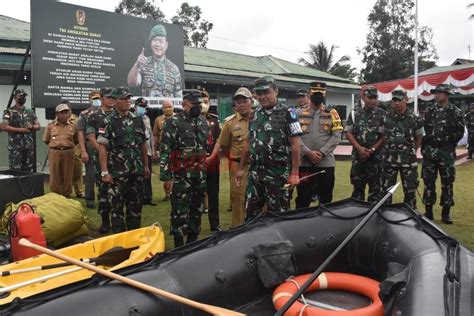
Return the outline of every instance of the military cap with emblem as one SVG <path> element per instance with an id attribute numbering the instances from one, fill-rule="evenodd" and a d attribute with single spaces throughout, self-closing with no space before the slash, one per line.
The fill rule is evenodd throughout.
<path id="1" fill-rule="evenodd" d="M 70 111 L 70 110 L 69 106 L 65 103 L 60 103 L 62 104 L 57 105 L 55 111 L 57 113 L 64 111 Z"/>
<path id="2" fill-rule="evenodd" d="M 318 93 L 325 94 L 326 92 L 326 83 L 322 82 L 312 81 L 314 82 L 310 82 L 310 88 L 309 90 L 310 94 Z"/>
<path id="3" fill-rule="evenodd" d="M 89 93 L 89 99 L 96 99 L 100 98 L 100 92 L 95 90 Z"/>
<path id="4" fill-rule="evenodd" d="M 167 37 L 167 33 L 166 28 L 162 25 L 158 24 L 160 25 L 155 25 L 150 31 L 149 37 L 148 40 L 150 41 L 154 38 L 158 36 L 163 37 Z"/>
<path id="5" fill-rule="evenodd" d="M 125 86 L 120 86 L 122 87 L 116 87 L 112 92 L 111 97 L 115 99 L 120 99 L 125 98 L 130 96 L 131 97 L 133 96 L 130 92 L 129 88 Z"/>
<path id="6" fill-rule="evenodd" d="M 377 88 L 376 88 L 373 86 L 368 86 L 364 91 L 364 96 L 369 97 L 373 96 L 377 97 L 378 96 L 378 92 Z"/>
<path id="7" fill-rule="evenodd" d="M 273 76 L 267 75 L 255 80 L 255 85 L 254 90 L 257 91 L 263 91 L 276 86 L 276 82 Z"/>
<path id="8" fill-rule="evenodd" d="M 405 91 L 400 89 L 392 91 L 392 100 L 396 100 L 400 101 L 404 99 L 407 96 Z"/>
<path id="9" fill-rule="evenodd" d="M 103 97 L 110 97 L 112 96 L 113 88 L 111 87 L 104 87 L 100 89 L 100 95 Z"/>
<path id="10" fill-rule="evenodd" d="M 142 107 L 146 107 L 148 106 L 148 102 L 145 98 L 141 97 L 140 97 L 135 100 L 135 104 Z"/>
<path id="11" fill-rule="evenodd" d="M 24 96 L 29 95 L 22 89 L 18 89 L 14 91 L 13 95 L 16 96 Z"/>
<path id="12" fill-rule="evenodd" d="M 449 85 L 447 84 L 440 84 L 436 86 L 435 89 L 431 89 L 430 92 L 431 94 L 440 93 L 440 92 L 442 93 L 451 94 L 451 89 Z"/>
<path id="13" fill-rule="evenodd" d="M 234 96 L 234 100 L 235 99 L 240 96 L 251 99 L 252 98 L 252 94 L 249 89 L 248 89 L 245 87 L 241 87 L 235 92 Z"/>
<path id="14" fill-rule="evenodd" d="M 184 90 L 183 91 L 183 100 L 185 99 L 189 101 L 193 104 L 198 104 L 202 103 L 202 93 L 200 90 L 194 89 L 186 89 Z"/>
<path id="15" fill-rule="evenodd" d="M 299 89 L 296 91 L 296 95 L 299 97 L 300 96 L 306 96 L 307 94 L 307 90 L 303 89 Z"/>

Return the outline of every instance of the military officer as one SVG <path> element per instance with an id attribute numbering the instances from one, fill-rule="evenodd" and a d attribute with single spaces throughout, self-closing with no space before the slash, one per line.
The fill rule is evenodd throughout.
<path id="1" fill-rule="evenodd" d="M 468 133 L 468 154 L 467 159 L 472 159 L 472 157 L 474 150 L 474 103 L 471 103 L 469 107 L 469 112 L 464 116 L 466 126 Z"/>
<path id="2" fill-rule="evenodd" d="M 127 87 L 116 87 L 111 95 L 114 100 L 115 107 L 111 114 L 104 119 L 104 133 L 100 133 L 97 141 L 99 145 L 99 154 L 102 182 L 109 184 L 107 195 L 107 200 L 111 208 L 111 216 L 112 232 L 116 233 L 139 228 L 141 224 L 141 215 L 143 199 L 143 181 L 151 175 L 148 166 L 148 158 L 144 123 L 142 117 L 137 116 L 130 112 L 131 98 L 132 96 Z M 124 220 L 124 203 L 126 207 L 126 212 Z"/>
<path id="3" fill-rule="evenodd" d="M 76 125 L 70 119 L 71 115 L 71 111 L 69 107 L 66 103 L 61 103 L 56 108 L 56 119 L 46 127 L 43 140 L 48 146 L 49 150 L 48 157 L 50 174 L 49 179 L 50 191 L 69 197 L 72 192 L 72 187 L 74 160 L 74 147 L 78 142 Z"/>
<path id="4" fill-rule="evenodd" d="M 208 216 L 211 232 L 220 231 L 219 210 L 219 189 L 220 167 L 220 159 L 206 159 L 206 164 L 207 168 L 206 177 L 207 190 L 206 194 L 207 202 Z M 210 99 L 207 91 L 202 91 L 202 98 L 203 102 L 201 105 L 201 114 L 205 117 L 210 128 L 209 134 L 207 138 L 207 154 L 209 158 L 215 147 L 221 131 L 219 123 L 219 119 L 217 115 L 209 112 L 210 104 Z"/>
<path id="5" fill-rule="evenodd" d="M 99 91 L 94 90 L 89 93 L 89 102 L 90 104 L 88 108 L 80 113 L 77 125 L 79 145 L 81 150 L 81 159 L 85 166 L 85 175 L 84 179 L 85 187 L 85 194 L 86 206 L 89 208 L 95 208 L 94 199 L 95 201 L 94 176 L 95 171 L 94 168 L 94 164 L 92 156 L 93 154 L 93 148 L 86 135 L 87 121 L 89 116 L 94 112 L 98 110 L 101 104 L 100 95 Z"/>
<path id="6" fill-rule="evenodd" d="M 384 120 L 384 150 L 383 173 L 383 192 L 396 183 L 397 175 L 400 172 L 404 194 L 404 202 L 416 210 L 416 190 L 419 184 L 418 175 L 416 151 L 420 147 L 423 134 L 424 134 L 423 123 L 420 117 L 415 114 L 407 108 L 407 103 L 408 99 L 405 91 L 401 90 L 394 90 L 392 93 L 392 109 L 386 116 Z M 390 198 L 387 203 L 392 203 Z"/>
<path id="7" fill-rule="evenodd" d="M 295 109 L 284 106 L 277 100 L 278 90 L 275 79 L 271 76 L 265 76 L 255 81 L 255 90 L 260 106 L 254 113 L 253 117 L 250 121 L 248 138 L 244 146 L 236 179 L 237 185 L 242 185 L 242 180 L 247 162 L 250 157 L 248 185 L 246 191 L 246 222 L 259 215 L 265 203 L 269 212 L 281 212 L 289 210 L 289 192 L 285 185 L 296 186 L 299 182 L 299 176 L 298 172 L 299 164 L 301 127 Z"/>
<path id="8" fill-rule="evenodd" d="M 351 182 L 353 189 L 352 197 L 361 200 L 365 200 L 365 190 L 367 184 L 368 186 L 368 202 L 374 202 L 378 199 L 381 187 L 380 175 L 382 174 L 382 148 L 384 139 L 383 134 L 383 120 L 386 115 L 386 111 L 378 107 L 377 101 L 378 95 L 377 88 L 370 86 L 362 91 L 362 98 L 365 104 L 363 108 L 359 108 L 352 111 L 348 118 L 344 129 L 346 137 L 353 146 L 352 155 L 352 164 L 350 176 Z"/>
<path id="9" fill-rule="evenodd" d="M 302 108 L 309 107 L 310 103 L 310 102 L 309 98 L 307 94 L 307 90 L 303 89 L 299 89 L 296 91 L 297 97 L 297 108 Z"/>
<path id="10" fill-rule="evenodd" d="M 161 137 L 165 120 L 173 116 L 174 114 L 174 106 L 171 100 L 164 100 L 162 104 L 162 108 L 163 114 L 157 117 L 155 120 L 153 128 L 153 132 L 155 156 L 158 156 L 159 146 L 161 141 Z M 164 201 L 170 200 L 171 187 L 167 185 L 171 182 L 164 182 L 163 185 L 165 194 Z"/>
<path id="11" fill-rule="evenodd" d="M 426 211 L 425 216 L 430 219 L 433 219 L 433 206 L 436 201 L 436 191 L 435 184 L 438 173 L 438 171 L 441 179 L 441 195 L 440 204 L 442 207 L 442 221 L 447 224 L 452 224 L 450 213 L 450 208 L 454 206 L 453 189 L 453 183 L 455 179 L 455 168 L 454 164 L 456 155 L 455 150 L 458 142 L 462 137 L 464 133 L 464 125 L 462 111 L 448 101 L 448 97 L 451 93 L 449 85 L 442 84 L 429 91 L 434 95 L 435 102 L 432 106 L 428 107 L 424 114 L 424 126 L 426 134 L 423 140 L 422 153 L 423 157 L 422 170 L 422 176 L 425 186 L 423 196 L 423 201 Z"/>
<path id="12" fill-rule="evenodd" d="M 245 192 L 247 184 L 248 170 L 248 166 L 245 166 L 241 186 L 237 186 L 235 182 L 235 178 L 239 167 L 244 143 L 248 136 L 248 130 L 249 122 L 252 111 L 252 107 L 253 101 L 251 92 L 246 87 L 241 87 L 234 93 L 234 101 L 236 109 L 236 113 L 226 118 L 218 141 L 211 155 L 208 159 L 212 161 L 214 159 L 218 159 L 217 157 L 221 148 L 229 161 L 229 174 L 231 198 L 230 202 L 232 213 L 232 227 L 243 224 L 245 219 Z"/>
<path id="13" fill-rule="evenodd" d="M 334 174 L 335 164 L 334 151 L 341 139 L 342 125 L 340 118 L 336 110 L 328 108 L 325 104 L 326 84 L 323 82 L 311 82 L 309 91 L 310 99 L 310 106 L 298 109 L 299 120 L 303 133 L 300 146 L 301 154 L 301 158 L 299 172 L 301 178 L 305 176 L 311 176 L 306 179 L 302 180 L 297 187 L 296 209 L 310 206 L 313 193 L 318 194 L 320 203 L 328 203 L 332 201 L 332 196 L 335 180 Z M 318 172 L 323 172 L 314 176 L 310 175 Z"/>
<path id="14" fill-rule="evenodd" d="M 200 114 L 202 99 L 200 90 L 185 90 L 182 104 L 183 110 L 165 121 L 160 146 L 160 180 L 168 182 L 167 185 L 172 186 L 171 197 L 171 222 L 170 233 L 173 237 L 176 248 L 184 244 L 184 236 L 187 236 L 186 244 L 197 240 L 201 227 L 201 216 L 204 210 L 204 200 L 206 189 L 206 167 L 205 163 L 207 140 L 210 130 L 209 126 L 205 118 Z"/>
<path id="15" fill-rule="evenodd" d="M 142 89 L 142 96 L 147 97 L 169 97 L 182 98 L 182 81 L 179 68 L 171 61 L 166 56 L 166 51 L 168 47 L 167 34 L 166 28 L 162 25 L 156 25 L 151 30 L 148 39 L 153 56 L 146 57 L 144 48 L 143 47 L 136 61 L 129 72 L 127 79 L 129 87 L 135 87 L 141 85 Z"/>
<path id="16" fill-rule="evenodd" d="M 99 145 L 96 141 L 100 135 L 105 133 L 105 128 L 104 121 L 107 116 L 111 114 L 114 106 L 114 100 L 112 96 L 113 89 L 109 87 L 100 88 L 101 105 L 99 109 L 90 114 L 87 120 L 86 134 L 89 141 L 93 148 L 93 152 L 92 156 L 94 161 L 96 183 L 98 187 L 98 213 L 101 215 L 102 223 L 99 229 L 100 233 L 107 233 L 110 228 L 110 206 L 107 201 L 108 183 L 103 182 L 100 174 L 101 170 L 99 160 Z"/>
<path id="17" fill-rule="evenodd" d="M 35 150 L 34 146 L 33 133 L 41 128 L 35 113 L 30 109 L 25 107 L 27 93 L 22 88 L 14 91 L 14 95 L 15 105 L 12 107 L 4 111 L 2 125 L 2 130 L 8 132 L 9 169 L 21 170 L 30 172 L 34 172 L 34 164 Z"/>

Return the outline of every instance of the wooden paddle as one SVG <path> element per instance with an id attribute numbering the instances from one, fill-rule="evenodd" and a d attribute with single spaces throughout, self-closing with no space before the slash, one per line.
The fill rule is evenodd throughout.
<path id="1" fill-rule="evenodd" d="M 28 240 L 23 238 L 19 242 L 20 245 L 31 248 L 43 253 L 86 269 L 90 270 L 107 277 L 146 291 L 186 305 L 188 305 L 211 314 L 224 316 L 229 315 L 246 315 L 234 311 L 215 306 L 197 302 L 183 297 L 145 284 L 120 275 L 97 267 L 59 253 L 44 247 L 32 243 Z"/>
<path id="2" fill-rule="evenodd" d="M 130 253 L 139 247 L 125 248 L 119 246 L 110 249 L 105 252 L 97 257 L 82 259 L 80 261 L 88 263 L 94 263 L 97 265 L 110 266 L 114 266 L 126 260 L 130 257 Z M 65 262 L 58 263 L 40 266 L 36 266 L 27 268 L 6 271 L 2 271 L 1 274 L 2 277 L 11 275 L 31 272 L 57 268 L 72 265 L 71 263 Z"/>

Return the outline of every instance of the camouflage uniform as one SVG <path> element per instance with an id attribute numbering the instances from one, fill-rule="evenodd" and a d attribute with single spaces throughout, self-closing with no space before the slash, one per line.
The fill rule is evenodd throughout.
<path id="1" fill-rule="evenodd" d="M 364 160 L 360 159 L 357 150 L 353 147 L 351 156 L 352 162 L 350 177 L 353 188 L 352 197 L 361 200 L 365 200 L 365 188 L 368 184 L 368 201 L 373 202 L 378 199 L 382 183 L 380 176 L 382 173 L 382 153 L 381 149 L 374 151 L 368 159 Z M 373 108 L 365 107 L 353 110 L 347 119 L 344 131 L 352 133 L 357 143 L 366 148 L 372 149 L 383 135 L 383 120 L 387 113 L 386 111 L 377 107 Z"/>
<path id="2" fill-rule="evenodd" d="M 142 77 L 142 96 L 147 97 L 169 97 L 182 98 L 182 81 L 179 69 L 175 64 L 165 57 L 163 60 L 154 60 L 152 56 L 147 58 L 147 62 L 138 69 Z"/>
<path id="3" fill-rule="evenodd" d="M 220 159 L 214 159 L 207 167 L 206 177 L 207 189 L 207 198 L 208 218 L 211 230 L 212 231 L 217 231 L 221 230 L 219 224 L 219 189 L 220 167 Z M 210 156 L 213 150 L 221 132 L 218 116 L 212 113 L 206 113 L 204 116 L 206 119 L 210 129 L 207 139 L 207 156 Z"/>
<path id="4" fill-rule="evenodd" d="M 465 114 L 464 118 L 466 127 L 468 132 L 468 159 L 472 159 L 472 156 L 474 152 L 474 111 L 472 111 L 473 108 L 474 110 L 474 104 L 471 104 L 470 107 L 471 110 L 466 114 Z"/>
<path id="5" fill-rule="evenodd" d="M 445 107 L 440 107 L 437 103 L 431 106 L 424 112 L 424 124 L 426 135 L 423 139 L 422 152 L 423 157 L 422 170 L 422 176 L 425 186 L 423 197 L 423 203 L 426 205 L 434 205 L 436 201 L 436 193 L 435 184 L 438 172 L 440 173 L 442 191 L 440 205 L 444 207 L 449 207 L 454 206 L 453 191 L 453 183 L 455 179 L 455 167 L 454 165 L 456 156 L 455 149 L 459 140 L 461 139 L 464 133 L 464 127 L 462 111 L 449 102 Z"/>
<path id="6" fill-rule="evenodd" d="M 142 155 L 141 145 L 146 142 L 144 120 L 129 111 L 127 116 L 122 116 L 114 109 L 110 115 L 106 117 L 104 121 L 105 127 L 104 133 L 99 135 L 98 143 L 107 146 L 108 156 L 108 170 L 110 171 L 113 181 L 109 186 L 107 194 L 107 199 L 108 203 L 111 207 L 111 217 L 112 231 L 115 233 L 127 230 L 140 228 L 143 197 L 144 166 Z M 124 211 L 123 213 L 124 202 L 126 205 L 126 217 L 124 222 Z"/>
<path id="7" fill-rule="evenodd" d="M 98 110 L 97 106 L 88 108 L 88 109 L 81 111 L 77 124 L 77 130 L 84 132 L 85 144 L 86 149 L 89 159 L 85 164 L 85 175 L 84 179 L 85 189 L 85 199 L 89 206 L 95 200 L 94 193 L 94 185 L 95 175 L 93 155 L 94 155 L 94 150 L 87 137 L 86 136 L 87 122 L 90 115 Z"/>
<path id="8" fill-rule="evenodd" d="M 12 169 L 33 172 L 34 168 L 34 159 L 35 155 L 34 140 L 34 132 L 28 133 L 8 133 L 9 168 Z M 33 110 L 23 106 L 21 107 L 14 106 L 4 111 L 2 124 L 18 128 L 25 128 L 27 123 L 34 125 L 37 120 L 37 117 Z"/>
<path id="9" fill-rule="evenodd" d="M 160 151 L 160 181 L 173 181 L 171 196 L 171 222 L 170 233 L 174 238 L 176 247 L 183 243 L 183 237 L 187 235 L 187 243 L 196 240 L 201 228 L 201 217 L 204 210 L 204 198 L 206 191 L 206 168 L 205 161 L 207 140 L 210 128 L 205 118 L 201 116 L 194 118 L 185 110 L 165 120 L 161 136 Z"/>
<path id="10" fill-rule="evenodd" d="M 416 138 L 424 134 L 423 123 L 420 117 L 416 115 L 408 109 L 402 115 L 393 110 L 389 111 L 384 120 L 384 136 L 385 134 L 384 147 L 383 176 L 383 192 L 396 183 L 398 171 L 400 174 L 404 192 L 404 202 L 416 210 L 416 190 L 419 184 L 418 177 L 416 150 Z M 386 202 L 391 204 L 391 198 Z"/>
<path id="11" fill-rule="evenodd" d="M 104 217 L 110 215 L 111 207 L 107 201 L 107 195 L 109 184 L 102 182 L 100 174 L 101 172 L 99 160 L 98 151 L 92 148 L 92 158 L 94 165 L 95 173 L 94 171 L 95 179 L 96 183 L 98 187 L 98 213 Z M 86 135 L 91 134 L 95 134 L 96 138 L 97 139 L 105 133 L 105 118 L 109 116 L 113 112 L 111 111 L 107 112 L 100 108 L 99 109 L 90 114 L 87 119 Z"/>
<path id="12" fill-rule="evenodd" d="M 261 212 L 265 203 L 269 212 L 280 212 L 289 210 L 289 192 L 284 186 L 287 182 L 290 174 L 291 166 L 291 146 L 288 138 L 300 136 L 302 133 L 295 109 L 287 107 L 278 102 L 271 110 L 267 110 L 260 106 L 254 113 L 254 117 L 250 120 L 248 137 L 250 158 L 249 165 L 249 177 L 246 192 L 246 221 L 250 220 Z"/>

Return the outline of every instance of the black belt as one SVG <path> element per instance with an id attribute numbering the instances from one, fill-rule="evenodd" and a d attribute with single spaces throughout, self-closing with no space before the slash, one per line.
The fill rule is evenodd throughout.
<path id="1" fill-rule="evenodd" d="M 75 148 L 73 147 L 51 147 L 50 149 L 54 150 L 63 151 Z"/>

